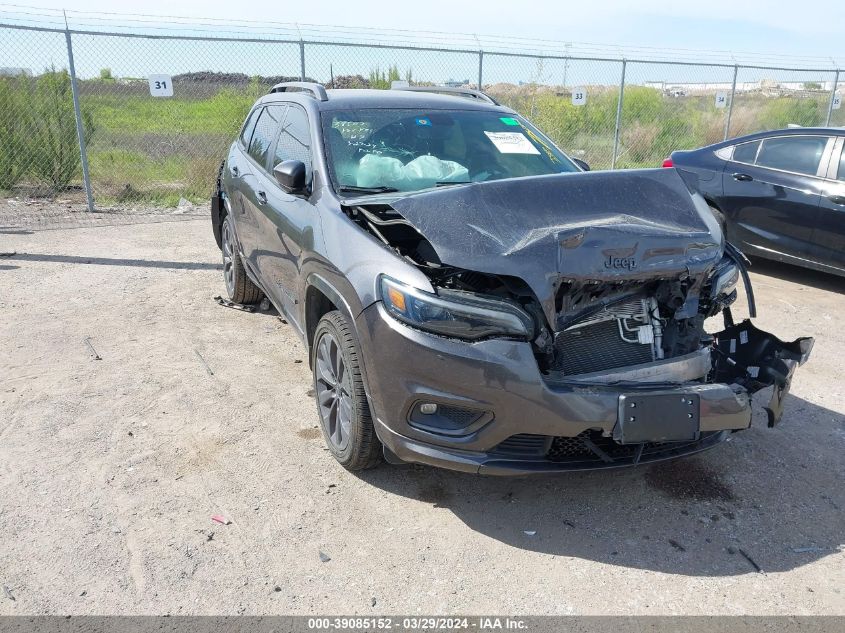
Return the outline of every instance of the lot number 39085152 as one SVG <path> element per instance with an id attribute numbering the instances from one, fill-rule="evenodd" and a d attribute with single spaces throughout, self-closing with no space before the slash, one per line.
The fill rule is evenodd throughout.
<path id="1" fill-rule="evenodd" d="M 173 89 L 171 77 L 168 75 L 157 74 L 148 76 L 150 94 L 154 97 L 169 97 L 173 96 Z"/>

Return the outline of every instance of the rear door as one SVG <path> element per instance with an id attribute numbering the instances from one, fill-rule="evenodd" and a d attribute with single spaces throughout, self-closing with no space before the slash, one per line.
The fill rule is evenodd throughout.
<path id="1" fill-rule="evenodd" d="M 724 208 L 735 230 L 735 237 L 749 254 L 757 254 L 787 261 L 811 257 L 813 252 L 812 234 L 819 215 L 819 203 L 825 182 L 820 173 L 826 166 L 825 158 L 832 149 L 833 140 L 825 135 L 797 135 L 777 136 L 737 145 L 723 172 Z"/>
<path id="2" fill-rule="evenodd" d="M 267 291 L 273 293 L 277 304 L 284 310 L 289 320 L 301 329 L 299 311 L 296 307 L 301 299 L 299 276 L 302 254 L 313 249 L 313 226 L 317 219 L 317 211 L 308 193 L 295 195 L 283 191 L 272 175 L 272 168 L 285 160 L 298 160 L 304 163 L 306 170 L 306 181 L 310 186 L 312 175 L 312 143 L 307 112 L 301 106 L 291 103 L 272 151 L 269 172 L 259 179 L 260 193 L 268 200 L 260 209 L 259 215 L 261 247 L 266 256 L 265 274 L 272 279 L 268 282 Z"/>
<path id="3" fill-rule="evenodd" d="M 845 147 L 845 137 L 838 137 L 836 142 L 828 171 L 828 179 L 825 185 L 825 189 L 821 197 L 819 219 L 813 234 L 813 241 L 817 248 L 817 256 L 819 263 L 845 271 Z"/>
<path id="4" fill-rule="evenodd" d="M 263 183 L 269 168 L 272 148 L 287 106 L 283 104 L 272 104 L 265 107 L 258 117 L 248 150 L 248 159 L 240 176 L 243 201 L 243 222 L 237 226 L 240 230 L 238 236 L 249 267 L 258 278 L 263 288 L 269 292 L 268 285 L 267 271 L 270 267 L 266 260 L 273 255 L 263 250 L 261 235 L 262 225 L 261 220 L 267 200 L 263 192 L 265 188 Z"/>
<path id="5" fill-rule="evenodd" d="M 241 176 L 251 171 L 251 164 L 248 157 L 248 150 L 255 128 L 257 120 L 264 108 L 260 106 L 252 110 L 245 122 L 237 142 L 231 148 L 227 159 L 226 172 L 226 189 L 228 193 L 231 211 L 239 241 L 241 240 L 241 233 L 246 230 L 246 210 L 244 196 L 244 182 Z"/>

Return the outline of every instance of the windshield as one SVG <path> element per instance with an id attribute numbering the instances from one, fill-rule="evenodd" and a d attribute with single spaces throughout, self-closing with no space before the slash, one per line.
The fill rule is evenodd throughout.
<path id="1" fill-rule="evenodd" d="M 577 167 L 544 136 L 520 116 L 487 111 L 454 110 L 362 109 L 324 112 L 322 118 L 330 175 L 336 191 L 343 193 L 375 193 L 385 191 L 412 191 L 451 184 L 579 171 Z"/>

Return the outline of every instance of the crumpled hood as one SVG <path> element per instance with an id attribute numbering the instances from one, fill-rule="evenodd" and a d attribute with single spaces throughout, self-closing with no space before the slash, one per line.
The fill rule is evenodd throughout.
<path id="1" fill-rule="evenodd" d="M 554 319 L 554 294 L 561 283 L 664 279 L 705 275 L 720 259 L 723 251 L 721 229 L 701 196 L 691 191 L 676 169 L 640 170 L 562 174 L 495 181 L 447 187 L 391 198 L 388 203 L 430 242 L 443 263 L 475 271 L 519 277 L 529 284 L 542 304 L 551 323 Z"/>
<path id="2" fill-rule="evenodd" d="M 554 295 L 561 282 L 574 282 L 667 279 L 706 274 L 722 258 L 722 231 L 700 195 L 691 192 L 675 168 L 551 175 L 451 186 L 394 199 L 389 204 L 430 242 L 443 263 L 472 270 L 521 277 L 537 295 L 550 321 L 554 323 Z"/>

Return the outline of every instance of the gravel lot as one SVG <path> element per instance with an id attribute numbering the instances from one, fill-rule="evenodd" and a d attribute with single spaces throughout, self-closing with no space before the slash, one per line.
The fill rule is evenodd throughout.
<path id="1" fill-rule="evenodd" d="M 753 274 L 760 310 L 759 325 L 789 339 L 806 334 L 818 337 L 813 359 L 798 372 L 782 425 L 770 431 L 760 410 L 753 429 L 700 456 L 650 468 L 527 479 L 482 478 L 419 467 L 381 467 L 357 476 L 343 471 L 325 450 L 318 428 L 306 354 L 292 331 L 271 313 L 248 314 L 218 306 L 211 298 L 224 291 L 210 225 L 205 219 L 51 230 L 0 229 L 0 262 L 0 586 L 0 614 L 304 614 L 308 613 L 727 614 L 845 614 L 845 493 L 844 280 L 761 262 Z M 211 521 L 213 514 L 232 521 L 226 526 Z M 93 360 L 87 337 L 101 360 Z"/>

